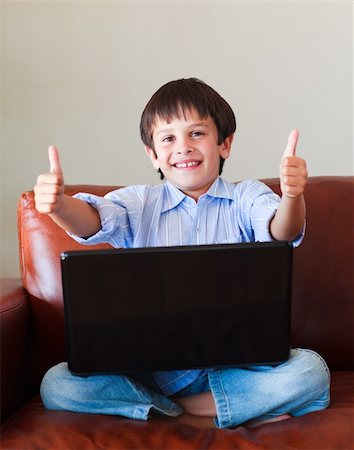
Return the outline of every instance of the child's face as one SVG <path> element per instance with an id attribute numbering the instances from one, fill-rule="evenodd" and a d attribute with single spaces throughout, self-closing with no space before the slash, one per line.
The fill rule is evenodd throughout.
<path id="1" fill-rule="evenodd" d="M 218 146 L 218 134 L 216 126 L 212 118 L 201 119 L 198 113 L 194 110 L 186 110 L 179 118 L 175 117 L 169 122 L 158 118 L 153 133 L 153 139 L 155 150 L 145 147 L 147 153 L 155 169 L 161 169 L 167 180 L 187 195 L 197 200 L 202 194 L 206 193 L 210 186 L 218 176 L 219 172 L 220 157 L 227 159 L 230 153 L 233 134 Z"/>

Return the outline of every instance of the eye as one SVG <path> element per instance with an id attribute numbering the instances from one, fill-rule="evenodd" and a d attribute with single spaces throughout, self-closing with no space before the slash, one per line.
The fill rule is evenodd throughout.
<path id="1" fill-rule="evenodd" d="M 162 142 L 166 143 L 174 141 L 173 140 L 173 136 L 171 135 L 167 136 L 166 136 L 162 138 Z"/>
<path id="2" fill-rule="evenodd" d="M 191 135 L 193 137 L 199 137 L 204 135 L 205 133 L 201 131 L 197 130 L 196 130 L 192 132 Z"/>

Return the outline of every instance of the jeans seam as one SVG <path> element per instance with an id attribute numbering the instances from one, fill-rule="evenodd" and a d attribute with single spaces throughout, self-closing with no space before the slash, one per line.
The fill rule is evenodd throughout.
<path id="1" fill-rule="evenodd" d="M 218 426 L 221 428 L 229 427 L 232 426 L 231 419 L 229 404 L 218 373 L 214 370 L 210 375 L 210 377 L 208 373 L 209 383 L 212 394 L 215 390 L 215 394 L 213 396 L 215 403 L 218 419 Z M 228 418 L 225 421 L 225 416 Z M 218 412 L 220 413 L 218 416 Z"/>
<path id="2" fill-rule="evenodd" d="M 304 403 L 306 404 L 301 405 L 301 409 L 300 410 L 308 408 L 310 405 L 324 407 L 324 406 L 327 407 L 329 403 L 330 399 L 330 395 L 329 395 L 323 400 L 315 400 Z M 292 410 L 294 411 L 290 411 L 290 414 L 295 413 L 299 410 Z"/>
<path id="3" fill-rule="evenodd" d="M 170 400 L 166 397 L 162 396 L 163 399 L 167 401 L 165 405 L 160 405 L 158 401 L 157 403 L 153 400 L 160 394 L 153 392 L 150 399 L 142 392 L 138 389 L 133 381 L 129 377 L 125 377 L 134 390 L 140 397 L 145 403 L 145 405 L 139 405 L 139 410 L 142 409 L 147 417 L 151 408 L 155 408 L 159 411 L 178 411 L 179 409 L 177 405 L 176 405 Z M 168 401 L 171 403 L 167 406 Z"/>
<path id="4" fill-rule="evenodd" d="M 305 352 L 310 353 L 317 356 L 322 363 L 324 367 L 328 377 L 328 380 L 330 383 L 331 379 L 331 374 L 326 362 L 325 361 L 323 357 L 318 353 L 310 349 L 297 348 L 296 350 L 301 352 Z"/>

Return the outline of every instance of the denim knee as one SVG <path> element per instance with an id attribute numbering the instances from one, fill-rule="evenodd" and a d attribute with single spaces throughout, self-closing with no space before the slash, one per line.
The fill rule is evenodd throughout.
<path id="1" fill-rule="evenodd" d="M 292 350 L 293 356 L 294 354 L 298 364 L 302 369 L 300 376 L 307 375 L 311 376 L 313 388 L 323 392 L 325 390 L 329 387 L 330 381 L 330 372 L 328 367 L 325 361 L 319 354 L 312 350 L 299 348 Z"/>
<path id="2" fill-rule="evenodd" d="M 65 392 L 67 389 L 66 375 L 70 374 L 67 362 L 62 362 L 52 367 L 47 371 L 42 380 L 40 388 L 40 393 L 43 404 L 47 409 L 65 409 L 64 405 L 61 404 L 60 398 L 65 398 Z"/>
<path id="3" fill-rule="evenodd" d="M 289 359 L 284 363 L 274 367 L 270 366 L 251 366 L 243 368 L 233 368 L 222 370 L 208 371 L 210 387 L 215 401 L 217 412 L 216 426 L 223 428 L 233 427 L 252 419 L 261 419 L 270 418 L 287 413 L 297 416 L 326 408 L 329 403 L 329 390 L 330 378 L 329 371 L 325 362 L 318 354 L 310 350 L 295 349 L 291 351 Z"/>
<path id="4" fill-rule="evenodd" d="M 330 371 L 324 359 L 317 352 L 307 349 L 296 349 L 291 351 L 295 358 L 296 363 L 299 368 L 300 369 L 296 372 L 297 380 L 293 380 L 294 384 L 298 386 L 300 392 L 305 388 L 307 392 L 301 392 L 305 400 L 307 394 L 309 397 L 300 408 L 291 412 L 292 415 L 297 416 L 326 408 L 329 404 L 330 400 Z"/>
<path id="5" fill-rule="evenodd" d="M 140 382 L 128 376 L 118 374 L 114 375 L 94 375 L 87 377 L 74 376 L 69 370 L 67 363 L 61 363 L 48 370 L 43 379 L 40 390 L 43 403 L 47 409 L 72 411 L 74 412 L 119 415 L 136 419 L 145 420 L 149 417 L 150 410 L 170 416 L 176 416 L 182 414 L 182 409 L 170 399 L 146 387 Z"/>

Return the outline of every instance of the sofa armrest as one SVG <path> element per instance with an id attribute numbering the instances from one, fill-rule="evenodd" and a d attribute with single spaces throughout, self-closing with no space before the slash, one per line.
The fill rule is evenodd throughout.
<path id="1" fill-rule="evenodd" d="M 26 379 L 25 372 L 28 341 L 30 310 L 29 301 L 26 292 L 22 287 L 20 280 L 15 278 L 4 278 L 0 280 L 0 320 L 1 324 L 0 331 L 1 379 L 1 424 L 17 409 L 23 404 L 26 399 Z"/>

